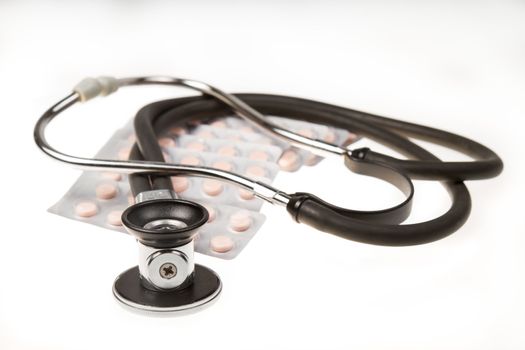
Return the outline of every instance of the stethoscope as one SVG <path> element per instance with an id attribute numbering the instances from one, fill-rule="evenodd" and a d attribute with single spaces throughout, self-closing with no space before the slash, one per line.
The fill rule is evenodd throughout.
<path id="1" fill-rule="evenodd" d="M 38 147 L 47 155 L 59 161 L 86 170 L 108 170 L 131 174 L 129 180 L 136 203 L 125 210 L 121 220 L 129 233 L 136 238 L 139 246 L 139 265 L 121 274 L 114 283 L 113 292 L 117 299 L 125 305 L 135 309 L 157 312 L 184 312 L 197 310 L 215 301 L 222 288 L 221 282 L 215 271 L 194 262 L 193 240 L 199 228 L 207 222 L 208 212 L 200 204 L 178 198 L 174 192 L 169 177 L 180 175 L 212 178 L 234 184 L 252 192 L 264 201 L 284 207 L 296 221 L 343 238 L 370 244 L 397 246 L 423 244 L 443 238 L 460 228 L 468 217 L 471 207 L 470 195 L 463 181 L 497 176 L 502 171 L 503 163 L 493 151 L 475 141 L 445 131 L 383 117 L 315 101 L 285 96 L 258 94 L 229 94 L 205 83 L 193 80 L 167 77 L 145 77 L 120 79 L 102 77 L 85 79 L 74 87 L 73 92 L 46 111 L 35 126 L 34 135 Z M 164 130 L 190 121 L 214 119 L 231 115 L 232 112 L 251 123 L 257 128 L 296 147 L 310 151 L 317 155 L 343 158 L 344 165 L 353 172 L 378 178 L 392 184 L 404 194 L 404 201 L 390 208 L 374 211 L 358 211 L 335 206 L 309 193 L 287 193 L 265 183 L 231 172 L 212 168 L 165 163 L 157 138 Z M 45 138 L 46 127 L 57 115 L 77 103 L 113 93 L 121 87 L 153 84 L 183 86 L 203 93 L 199 96 L 172 99 L 153 103 L 142 108 L 135 117 L 136 142 L 127 161 L 81 158 L 61 152 L 51 146 Z M 352 131 L 390 147 L 408 159 L 400 159 L 375 152 L 367 148 L 350 149 L 300 135 L 269 121 L 264 115 L 283 117 L 327 125 Z M 410 214 L 414 190 L 411 179 L 439 180 L 451 196 L 452 204 L 448 211 L 439 217 L 423 223 L 400 225 Z M 431 153 L 409 140 L 409 137 L 424 140 L 462 152 L 474 160 L 465 162 L 443 162 Z"/>

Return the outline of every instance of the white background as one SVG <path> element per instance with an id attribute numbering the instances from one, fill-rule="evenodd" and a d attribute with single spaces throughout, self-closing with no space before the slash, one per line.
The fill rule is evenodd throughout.
<path id="1" fill-rule="evenodd" d="M 525 349 L 525 298 L 523 120 L 525 112 L 525 3 L 521 1 L 350 2 L 248 1 L 169 2 L 129 1 L 44 2 L 2 1 L 0 7 L 1 206 L 0 267 L 0 349 L 192 348 L 221 349 L 349 349 Z M 428 245 L 406 248 L 374 247 L 343 240 L 294 223 L 281 208 L 264 206 L 267 223 L 237 260 L 225 261 L 199 255 L 196 260 L 218 271 L 224 283 L 223 296 L 214 306 L 200 313 L 182 318 L 154 318 L 135 315 L 121 308 L 110 294 L 113 280 L 122 271 L 136 264 L 136 245 L 130 237 L 52 215 L 45 211 L 72 185 L 79 172 L 51 161 L 38 152 L 32 141 L 32 127 L 39 115 L 84 76 L 113 75 L 118 77 L 151 74 L 175 75 L 203 80 L 233 92 L 265 92 L 308 97 L 450 130 L 473 138 L 496 150 L 505 161 L 505 172 L 496 179 L 468 183 L 474 201 L 470 220 L 453 236 Z M 53 125 L 48 136 L 53 144 L 81 155 L 90 155 L 141 106 L 153 100 L 187 93 L 176 89 L 131 89 L 71 110 Z M 309 191 L 348 207 L 369 209 L 385 207 L 399 199 L 396 192 L 382 183 L 350 174 L 337 160 L 327 160 L 314 168 L 277 176 L 276 185 L 290 191 Z M 418 182 L 413 222 L 431 218 L 444 212 L 450 202 L 439 184 Z M 448 159 L 462 159 L 459 155 L 432 148 Z M 381 147 L 365 140 L 359 143 L 382 151 Z"/>

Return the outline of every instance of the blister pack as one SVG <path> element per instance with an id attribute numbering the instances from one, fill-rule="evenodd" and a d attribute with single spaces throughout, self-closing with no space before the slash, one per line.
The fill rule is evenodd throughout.
<path id="1" fill-rule="evenodd" d="M 116 177 L 116 173 L 107 173 L 85 172 L 77 181 L 61 200 L 49 209 L 50 212 L 73 219 L 110 229 L 126 232 L 122 225 L 121 215 L 128 205 L 133 204 L 134 199 L 131 195 L 127 181 L 127 176 Z M 238 255 L 263 224 L 266 216 L 258 212 L 220 203 L 210 203 L 201 198 L 197 201 L 208 210 L 209 220 L 199 231 L 195 241 L 195 247 L 197 252 L 225 259 L 231 259 Z"/>
<path id="2" fill-rule="evenodd" d="M 196 251 L 209 255 L 225 259 L 233 259 L 247 245 L 249 241 L 261 227 L 265 220 L 265 216 L 260 213 L 225 205 L 214 205 L 210 203 L 201 202 L 208 209 L 209 217 L 208 223 L 201 228 L 195 240 L 195 247 Z"/>
<path id="3" fill-rule="evenodd" d="M 306 151 L 291 147 L 286 142 L 261 132 L 247 122 L 235 117 L 228 117 L 204 123 L 190 123 L 184 127 L 173 127 L 158 140 L 167 163 L 205 166 L 233 172 L 271 184 L 279 170 L 295 171 L 303 165 L 315 165 L 321 158 Z M 238 255 L 264 223 L 265 216 L 259 212 L 263 202 L 251 192 L 213 179 L 179 176 L 173 176 L 172 183 L 175 191 L 180 198 L 196 201 L 208 209 L 210 220 L 200 229 L 195 241 L 195 248 L 197 252 L 225 259 L 231 259 Z M 63 197 L 49 211 L 56 214 L 109 229 L 125 232 L 121 220 L 121 213 L 134 202 L 126 175 L 108 172 L 84 172 Z M 305 136 L 341 145 L 355 141 L 357 137 L 349 132 L 309 123 L 280 118 L 272 118 L 273 122 Z M 97 154 L 96 158 L 127 160 L 132 146 L 136 142 L 131 121 L 117 131 Z"/>
<path id="4" fill-rule="evenodd" d="M 166 161 L 177 164 L 199 166 L 204 166 L 237 173 L 262 182 L 271 183 L 275 177 L 278 171 L 278 167 L 275 163 L 264 161 L 252 160 L 248 158 L 226 156 L 208 152 L 201 152 L 175 147 L 168 150 L 169 160 Z M 220 203 L 237 206 L 252 210 L 259 210 L 262 205 L 262 200 L 255 197 L 251 192 L 217 180 L 194 177 L 188 177 L 179 176 L 171 178 L 175 191 L 182 197 L 196 200 L 203 199 L 211 203 L 220 204 Z"/>
<path id="5" fill-rule="evenodd" d="M 276 137 L 263 132 L 254 127 L 248 122 L 242 119 L 233 117 L 228 117 L 211 122 L 208 126 L 207 124 L 197 126 L 194 132 L 195 135 L 200 135 L 207 138 L 217 138 L 238 141 L 243 141 L 258 144 L 273 145 L 277 147 L 282 151 L 277 163 L 282 171 L 294 172 L 300 169 L 301 165 L 314 166 L 320 162 L 322 158 L 308 151 L 296 148 L 291 146 L 286 142 Z M 310 123 L 284 118 L 269 116 L 268 119 L 275 124 L 309 138 L 321 140 L 330 143 L 340 145 L 348 145 L 358 140 L 357 135 L 341 129 L 331 128 L 318 124 Z"/>
<path id="6" fill-rule="evenodd" d="M 178 147 L 197 151 L 214 153 L 221 156 L 246 158 L 251 160 L 262 161 L 277 163 L 278 160 L 282 153 L 282 149 L 276 146 L 265 144 L 260 144 L 253 142 L 245 142 L 237 140 L 225 139 L 219 135 L 214 138 L 209 136 L 205 137 L 196 134 L 194 135 L 183 135 L 177 138 Z M 161 144 L 164 139 L 163 137 L 161 140 Z"/>

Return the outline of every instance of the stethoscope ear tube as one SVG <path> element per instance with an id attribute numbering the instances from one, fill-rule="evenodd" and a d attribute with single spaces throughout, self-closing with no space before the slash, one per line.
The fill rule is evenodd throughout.
<path id="1" fill-rule="evenodd" d="M 298 194 L 297 196 L 293 195 L 287 209 L 295 218 L 299 222 L 310 226 L 318 230 L 338 236 L 342 238 L 369 244 L 389 246 L 405 246 L 429 243 L 445 237 L 461 227 L 466 220 L 470 209 L 470 199 L 460 204 L 467 207 L 451 213 L 446 219 L 442 217 L 423 223 L 397 226 L 385 224 L 371 225 L 364 221 L 355 219 L 336 211 L 325 203 L 315 198 Z"/>
<path id="2" fill-rule="evenodd" d="M 450 194 L 452 204 L 448 211 L 435 219 L 415 224 L 398 225 L 410 215 L 414 188 L 402 164 L 398 167 L 386 162 L 377 161 L 368 155 L 372 152 L 367 147 L 352 151 L 348 151 L 343 155 L 346 167 L 353 172 L 382 179 L 392 184 L 402 191 L 406 196 L 403 202 L 392 208 L 367 212 L 344 209 L 328 203 L 311 194 L 305 193 L 288 194 L 287 209 L 296 221 L 309 225 L 321 231 L 333 234 L 343 238 L 364 243 L 395 246 L 413 245 L 431 242 L 442 238 L 456 231 L 468 218 L 471 205 L 470 196 L 466 187 L 462 182 L 452 181 L 440 182 Z M 294 99 L 289 97 L 252 94 L 237 95 L 253 107 L 265 114 L 305 120 L 350 130 L 356 129 L 393 148 L 412 159 L 418 159 L 421 166 L 440 161 L 432 154 L 403 136 L 380 125 L 371 125 L 356 121 L 347 115 L 340 115 L 340 109 L 328 111 L 314 108 L 318 102 Z M 160 101 L 146 106 L 138 112 L 135 121 L 138 142 L 143 138 L 154 138 L 164 130 L 184 123 L 190 120 L 201 120 L 223 117 L 231 113 L 230 109 L 216 101 L 201 97 L 188 98 Z M 492 156 L 481 145 L 477 150 L 480 157 L 484 154 L 499 161 L 498 156 Z M 479 161 L 465 163 L 464 167 L 477 167 Z M 132 175 L 131 179 L 143 182 L 142 176 Z M 153 150 L 145 148 L 140 150 L 149 155 Z M 154 136 L 144 131 L 154 129 Z M 153 148 L 160 147 L 155 143 L 150 143 Z M 448 174 L 447 178 L 454 178 L 455 174 Z M 431 168 L 428 173 L 432 176 L 434 172 Z M 462 145 L 468 142 L 461 138 Z M 142 153 L 137 149 L 137 157 Z"/>
<path id="3" fill-rule="evenodd" d="M 415 224 L 399 225 L 410 215 L 414 192 L 414 187 L 410 178 L 400 170 L 383 163 L 375 162 L 367 158 L 368 148 L 361 148 L 348 153 L 345 157 L 345 165 L 354 172 L 381 179 L 397 187 L 406 195 L 405 201 L 394 207 L 380 211 L 361 212 L 335 206 L 311 194 L 302 192 L 291 194 L 286 208 L 295 221 L 308 225 L 318 230 L 335 235 L 342 238 L 368 244 L 388 246 L 408 246 L 429 243 L 445 237 L 454 232 L 463 225 L 469 215 L 471 207 L 471 200 L 465 185 L 461 182 L 443 182 L 452 197 L 452 206 L 447 213 L 433 220 Z"/>
<path id="4" fill-rule="evenodd" d="M 302 205 L 307 201 L 314 202 L 318 205 L 338 214 L 352 219 L 377 224 L 385 224 L 396 225 L 401 223 L 409 217 L 411 211 L 414 192 L 414 187 L 410 178 L 398 170 L 389 166 L 378 164 L 364 160 L 368 148 L 362 148 L 347 153 L 344 158 L 345 164 L 352 172 L 381 179 L 398 188 L 406 197 L 404 201 L 393 207 L 387 209 L 374 211 L 361 211 L 342 208 L 329 203 L 312 194 L 301 192 L 290 195 L 290 199 L 286 209 L 296 221 L 300 222 L 299 219 Z"/>
<path id="5" fill-rule="evenodd" d="M 448 191 L 452 199 L 452 205 L 447 213 L 432 220 L 420 223 L 399 225 L 410 215 L 414 191 L 411 179 L 397 169 L 365 160 L 366 149 L 353 151 L 357 154 L 357 159 L 349 155 L 346 163 L 353 171 L 363 174 L 380 178 L 394 185 L 407 194 L 406 200 L 395 207 L 380 211 L 361 212 L 337 207 L 309 193 L 300 193 L 289 194 L 290 198 L 286 208 L 296 222 L 305 224 L 323 232 L 329 233 L 342 238 L 368 244 L 387 246 L 409 246 L 429 243 L 443 238 L 451 234 L 461 227 L 468 218 L 471 208 L 471 200 L 467 189 L 463 182 L 455 182 L 451 181 L 442 183 Z"/>
<path id="6" fill-rule="evenodd" d="M 367 156 L 372 161 L 389 165 L 398 168 L 413 179 L 448 181 L 460 181 L 493 178 L 503 171 L 503 161 L 494 151 L 471 139 L 446 131 L 421 125 L 385 117 L 317 101 L 287 96 L 258 94 L 234 94 L 238 97 L 264 114 L 271 115 L 281 115 L 291 118 L 329 125 L 355 131 L 361 135 L 384 144 L 408 157 L 408 159 L 400 159 L 370 151 Z M 472 161 L 442 161 L 436 157 L 432 159 L 424 159 L 420 157 L 414 157 L 413 146 L 409 147 L 388 135 L 385 131 L 407 138 L 413 138 L 428 142 L 458 151 L 473 159 Z"/>
<path id="7" fill-rule="evenodd" d="M 498 176 L 503 171 L 503 162 L 497 157 L 492 157 L 476 163 L 470 162 L 455 162 L 429 161 L 424 162 L 411 160 L 403 160 L 369 150 L 365 155 L 366 159 L 371 162 L 379 164 L 386 164 L 400 169 L 413 179 L 422 180 L 447 181 L 480 180 Z"/>

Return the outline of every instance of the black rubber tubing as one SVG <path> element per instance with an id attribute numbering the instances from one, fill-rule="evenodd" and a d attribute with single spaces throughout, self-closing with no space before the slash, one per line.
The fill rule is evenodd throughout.
<path id="1" fill-rule="evenodd" d="M 349 161 L 349 166 L 354 172 L 371 176 L 385 180 L 398 188 L 406 197 L 404 201 L 395 206 L 385 209 L 373 211 L 361 211 L 342 208 L 333 205 L 329 205 L 331 209 L 353 218 L 377 223 L 394 224 L 398 224 L 407 219 L 411 211 L 414 190 L 410 179 L 399 171 L 388 166 L 369 163 L 365 163 L 360 159 L 352 157 Z M 152 124 L 152 119 L 157 120 L 161 120 L 153 118 L 148 114 L 139 112 L 135 120 L 135 128 L 137 131 L 137 147 L 133 147 L 132 158 L 139 160 L 146 158 L 157 161 L 163 161 L 162 152 L 157 143 L 158 134 L 162 134 L 159 130 L 157 133 Z M 143 176 L 133 176 L 131 179 L 132 190 L 135 196 L 142 191 L 157 189 L 171 189 L 170 178 L 157 176 L 150 179 Z M 177 116 L 176 120 L 180 122 L 189 118 Z M 311 200 L 317 200 L 318 198 L 312 195 Z M 195 116 L 195 111 L 191 111 L 191 116 Z M 179 105 L 181 101 L 179 99 L 176 104 Z M 302 199 L 306 195 L 303 192 Z M 142 149 L 142 154 L 138 148 Z M 208 112 L 204 115 L 209 116 Z"/>
<path id="2" fill-rule="evenodd" d="M 483 145 L 465 137 L 441 130 L 345 108 L 315 101 L 291 97 L 270 95 L 258 95 L 259 102 L 271 102 L 275 108 L 282 107 L 295 111 L 295 119 L 301 118 L 302 114 L 309 110 L 313 112 L 312 119 L 316 113 L 327 112 L 330 117 L 329 125 L 342 127 L 348 124 L 348 119 L 352 119 L 354 123 L 361 122 L 395 132 L 407 137 L 411 137 L 443 146 L 460 152 L 473 158 L 475 161 L 459 162 L 444 162 L 438 159 L 432 160 L 428 159 L 418 160 L 401 160 L 371 151 L 367 153 L 367 157 L 371 160 L 385 163 L 402 170 L 413 179 L 444 180 L 465 180 L 484 179 L 497 176 L 503 170 L 503 162 L 497 154 Z M 326 114 L 322 113 L 323 118 L 317 118 L 318 122 L 327 121 Z M 403 149 L 396 149 L 401 153 L 410 157 Z"/>
<path id="3" fill-rule="evenodd" d="M 481 144 L 467 138 L 446 131 L 375 115 L 315 101 L 286 96 L 259 94 L 235 94 L 246 102 L 272 109 L 272 115 L 281 116 L 286 112 L 286 117 L 299 120 L 308 119 L 308 121 L 356 131 L 362 135 L 389 146 L 407 157 L 412 157 L 403 144 L 399 145 L 397 141 L 380 132 L 373 132 L 376 128 L 386 129 L 401 135 L 418 139 L 441 145 L 460 152 L 472 157 L 475 161 L 459 162 L 444 162 L 436 158 L 432 160 L 418 159 L 401 160 L 371 151 L 366 154 L 370 160 L 386 163 L 402 170 L 413 179 L 444 180 L 465 180 L 484 179 L 496 176 L 503 170 L 503 163 L 497 154 Z M 177 100 L 177 104 L 173 108 L 193 102 L 213 101 L 207 97 L 197 96 Z M 212 118 L 203 111 L 204 115 L 195 116 L 198 119 Z M 225 115 L 232 114 L 227 107 L 223 107 Z M 214 101 L 215 106 L 221 105 L 219 101 Z M 213 110 L 211 104 L 208 110 Z M 155 125 L 155 130 L 160 131 Z"/>
<path id="4" fill-rule="evenodd" d="M 417 160 L 402 164 L 409 164 L 410 175 L 424 178 L 445 177 L 457 180 L 442 182 L 452 198 L 452 205 L 446 213 L 435 219 L 421 223 L 405 225 L 387 225 L 350 218 L 331 209 L 318 200 L 307 198 L 302 194 L 293 195 L 287 208 L 295 219 L 318 229 L 344 238 L 366 243 L 385 245 L 410 245 L 426 243 L 442 238 L 457 230 L 466 220 L 469 214 L 471 205 L 469 194 L 464 184 L 456 179 L 464 175 L 468 178 L 481 178 L 498 175 L 502 168 L 502 162 L 496 154 L 487 148 L 471 140 L 439 130 L 376 116 L 367 119 L 368 114 L 308 100 L 281 96 L 252 94 L 236 94 L 239 98 L 264 114 L 273 115 L 323 124 L 347 129 L 380 142 L 398 151 L 404 155 Z M 149 124 L 156 134 L 160 134 L 175 123 L 181 125 L 189 120 L 210 119 L 230 115 L 231 111 L 219 102 L 202 96 L 162 101 L 144 107 L 137 115 L 135 126 L 140 146 L 144 123 Z M 431 142 L 440 136 L 444 138 L 437 143 L 463 152 L 479 160 L 471 162 L 442 162 L 428 151 L 406 139 L 403 135 L 424 139 Z M 148 143 L 143 152 L 150 154 L 155 149 L 160 152 L 160 148 L 155 141 L 155 145 Z M 451 174 L 434 168 L 446 164 L 452 164 L 449 170 Z M 140 153 L 136 146 L 131 154 Z M 133 180 L 137 177 L 144 179 L 144 176 L 132 175 Z M 155 178 L 150 185 L 155 189 Z M 398 162 L 397 167 L 402 167 Z"/>

